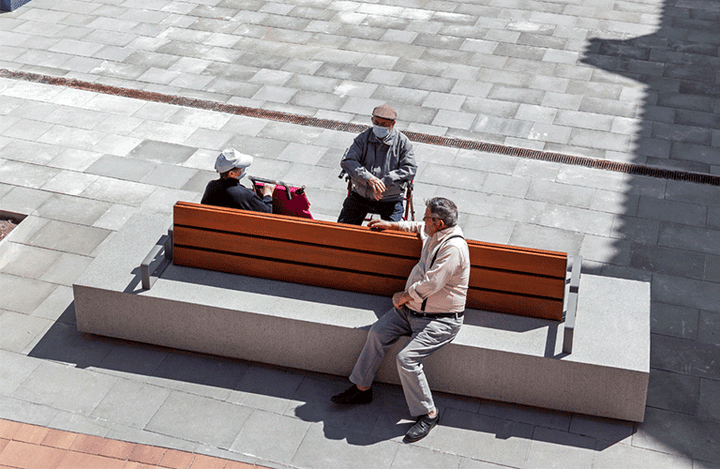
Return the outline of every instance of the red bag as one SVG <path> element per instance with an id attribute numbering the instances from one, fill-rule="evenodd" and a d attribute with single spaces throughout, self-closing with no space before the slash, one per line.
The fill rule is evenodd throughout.
<path id="1" fill-rule="evenodd" d="M 314 219 L 309 210 L 310 204 L 306 194 L 304 187 L 299 187 L 289 186 L 286 188 L 290 190 L 290 197 L 289 197 L 285 186 L 277 184 L 273 193 L 273 213 L 312 219 Z M 254 182 L 259 187 L 265 185 L 261 182 Z"/>

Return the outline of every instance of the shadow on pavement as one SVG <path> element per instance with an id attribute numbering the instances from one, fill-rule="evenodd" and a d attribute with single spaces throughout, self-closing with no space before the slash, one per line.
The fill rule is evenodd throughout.
<path id="1" fill-rule="evenodd" d="M 703 461 L 720 462 L 720 440 L 711 436 L 720 434 L 719 415 L 701 389 L 720 389 L 719 341 L 700 340 L 701 317 L 720 314 L 720 278 L 709 266 L 718 261 L 718 223 L 711 215 L 718 205 L 720 190 L 717 186 L 630 176 L 627 183 L 624 213 L 616 222 L 615 255 L 603 272 L 609 275 L 626 276 L 652 282 L 652 317 L 651 372 L 646 418 L 632 444 L 642 447 L 675 453 Z M 635 134 L 634 164 L 717 175 L 720 171 L 720 54 L 720 3 L 710 1 L 664 0 L 659 27 L 654 33 L 634 38 L 591 38 L 581 62 L 609 72 L 608 83 L 617 82 L 618 78 L 633 80 L 642 86 L 644 97 L 641 112 L 642 124 Z"/>

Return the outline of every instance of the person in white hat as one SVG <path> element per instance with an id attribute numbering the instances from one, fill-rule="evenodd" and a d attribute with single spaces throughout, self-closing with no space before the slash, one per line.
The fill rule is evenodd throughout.
<path id="1" fill-rule="evenodd" d="M 247 188 L 240 184 L 240 179 L 245 176 L 247 167 L 251 165 L 253 160 L 252 156 L 241 153 L 234 149 L 226 149 L 216 158 L 215 169 L 220 175 L 219 179 L 211 181 L 207 184 L 204 194 L 201 200 L 202 204 L 247 210 L 270 213 L 272 212 L 272 194 L 275 186 L 271 184 L 265 184 L 262 188 L 262 198 L 253 190 Z"/>
<path id="2" fill-rule="evenodd" d="M 391 106 L 384 104 L 373 109 L 371 119 L 372 127 L 359 134 L 345 153 L 341 161 L 341 168 L 350 176 L 350 191 L 344 202 L 337 222 L 350 224 L 361 225 L 368 213 L 378 213 L 383 220 L 398 221 L 402 220 L 404 190 L 414 178 L 417 168 L 412 144 L 406 136 L 395 128 L 397 113 Z"/>

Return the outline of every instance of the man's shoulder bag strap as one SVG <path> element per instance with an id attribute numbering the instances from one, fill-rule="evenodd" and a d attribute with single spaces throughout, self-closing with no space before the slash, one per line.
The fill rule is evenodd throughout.
<path id="1" fill-rule="evenodd" d="M 433 257 L 430 264 L 428 266 L 426 270 L 426 272 L 430 270 L 430 269 L 434 263 L 439 253 L 440 249 L 452 239 L 455 238 L 463 238 L 464 240 L 464 237 L 460 235 L 453 235 L 448 238 L 437 248 Z M 422 303 L 421 310 L 421 312 L 425 312 L 425 310 L 427 302 L 427 298 L 425 298 Z"/>

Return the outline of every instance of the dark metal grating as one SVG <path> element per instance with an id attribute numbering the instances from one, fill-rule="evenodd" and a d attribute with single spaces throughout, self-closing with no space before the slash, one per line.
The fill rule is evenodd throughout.
<path id="1" fill-rule="evenodd" d="M 28 72 L 12 71 L 0 68 L 0 77 L 54 85 L 118 96 L 227 113 L 314 127 L 357 133 L 366 130 L 368 126 L 281 112 L 220 103 L 216 102 L 93 83 L 59 77 L 55 77 Z M 472 140 L 445 137 L 413 132 L 404 132 L 412 141 L 434 145 L 474 150 L 543 161 L 583 166 L 591 168 L 644 176 L 720 186 L 720 176 L 669 169 L 657 168 L 635 164 L 583 157 L 544 151 L 527 149 Z"/>

